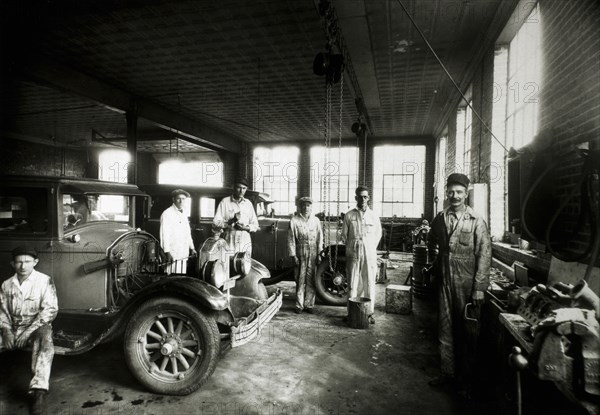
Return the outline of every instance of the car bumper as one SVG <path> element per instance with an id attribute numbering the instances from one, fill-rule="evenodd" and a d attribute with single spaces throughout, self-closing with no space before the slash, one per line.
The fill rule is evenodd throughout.
<path id="1" fill-rule="evenodd" d="M 245 344 L 260 335 L 263 327 L 269 322 L 282 306 L 282 300 L 283 294 L 281 290 L 277 288 L 277 291 L 272 295 L 252 313 L 247 317 L 241 319 L 237 325 L 231 327 L 231 333 L 230 337 L 231 347 L 237 347 Z"/>

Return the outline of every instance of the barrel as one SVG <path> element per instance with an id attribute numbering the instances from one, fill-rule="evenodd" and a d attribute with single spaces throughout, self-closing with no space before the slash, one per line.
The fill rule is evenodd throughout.
<path id="1" fill-rule="evenodd" d="M 360 329 L 367 329 L 369 326 L 369 308 L 371 299 L 364 297 L 351 297 L 348 301 L 348 323 L 351 328 Z"/>
<path id="2" fill-rule="evenodd" d="M 429 276 L 422 272 L 423 267 L 427 266 L 428 251 L 426 245 L 413 245 L 413 263 L 411 281 L 414 295 L 422 298 L 431 296 L 432 292 L 432 288 L 430 284 Z"/>

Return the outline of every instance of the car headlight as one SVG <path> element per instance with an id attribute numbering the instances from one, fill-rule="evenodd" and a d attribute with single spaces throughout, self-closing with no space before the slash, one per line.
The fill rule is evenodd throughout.
<path id="1" fill-rule="evenodd" d="M 240 275 L 245 276 L 250 272 L 251 268 L 251 258 L 249 252 L 238 252 L 231 257 L 230 264 L 230 268 L 231 276 Z"/>
<path id="2" fill-rule="evenodd" d="M 226 274 L 225 269 L 222 263 L 217 260 L 212 261 L 208 261 L 203 265 L 202 270 L 202 278 L 207 282 L 217 287 L 218 288 L 222 287 L 224 283 L 228 278 Z"/>

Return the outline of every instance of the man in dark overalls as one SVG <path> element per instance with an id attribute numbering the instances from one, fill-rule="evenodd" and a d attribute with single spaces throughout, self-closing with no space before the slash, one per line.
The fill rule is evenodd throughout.
<path id="1" fill-rule="evenodd" d="M 466 307 L 469 302 L 476 308 L 484 301 L 484 291 L 488 288 L 491 262 L 491 243 L 489 233 L 484 219 L 465 203 L 468 194 L 469 180 L 465 174 L 453 173 L 447 178 L 446 195 L 449 202 L 448 207 L 436 215 L 432 223 L 427 242 L 429 253 L 433 259 L 433 274 L 436 278 L 439 298 L 439 333 L 441 364 L 441 376 L 429 382 L 430 386 L 439 386 L 453 381 L 462 395 L 468 396 L 473 377 L 473 362 L 476 352 L 478 325 L 471 320 L 470 327 L 465 319 Z"/>

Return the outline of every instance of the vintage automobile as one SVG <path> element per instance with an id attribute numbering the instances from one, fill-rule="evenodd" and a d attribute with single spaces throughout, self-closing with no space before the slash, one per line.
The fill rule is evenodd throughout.
<path id="1" fill-rule="evenodd" d="M 231 254 L 222 248 L 218 235 L 211 234 L 198 244 L 199 260 L 192 275 L 166 275 L 163 257 L 158 240 L 153 235 L 135 226 L 143 220 L 136 216 L 136 205 L 143 206 L 148 196 L 134 185 L 104 182 L 95 180 L 49 177 L 11 176 L 2 178 L 0 186 L 0 275 L 3 281 L 14 273 L 10 266 L 11 249 L 24 244 L 36 247 L 40 260 L 36 269 L 53 277 L 59 301 L 59 315 L 53 324 L 56 353 L 66 355 L 83 353 L 110 339 L 122 338 L 126 362 L 134 377 L 149 390 L 157 393 L 181 395 L 196 391 L 214 371 L 221 348 L 239 346 L 253 339 L 281 307 L 282 293 L 277 289 L 270 297 L 261 281 L 269 278 L 269 270 L 241 253 Z"/>
<path id="2" fill-rule="evenodd" d="M 259 230 L 252 234 L 252 259 L 265 266 L 270 272 L 271 277 L 262 281 L 266 285 L 271 285 L 284 280 L 294 280 L 294 265 L 287 253 L 287 235 L 290 225 L 290 216 L 274 217 L 270 206 L 273 202 L 268 194 L 247 189 L 245 196 L 254 205 L 259 224 Z M 149 204 L 138 212 L 148 219 L 142 227 L 158 239 L 161 213 L 172 204 L 171 192 L 178 187 L 184 187 L 190 194 L 189 203 L 186 207 L 192 230 L 193 238 L 196 244 L 211 235 L 212 221 L 216 208 L 222 199 L 231 195 L 233 191 L 231 188 L 217 187 L 182 186 L 159 184 L 139 184 L 140 189 L 151 196 Z M 316 294 L 327 305 L 346 305 L 349 290 L 345 267 L 345 247 L 339 242 L 340 224 L 338 217 L 327 219 L 321 217 L 327 246 L 321 254 L 322 260 L 316 271 Z M 192 266 L 187 269 L 196 268 Z"/>

